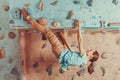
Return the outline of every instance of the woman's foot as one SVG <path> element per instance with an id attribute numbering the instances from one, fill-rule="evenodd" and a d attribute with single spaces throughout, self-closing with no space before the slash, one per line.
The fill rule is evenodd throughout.
<path id="1" fill-rule="evenodd" d="M 26 20 L 26 17 L 29 15 L 26 9 L 24 7 L 22 11 L 24 20 Z"/>
<path id="2" fill-rule="evenodd" d="M 61 67 L 59 70 L 60 73 L 64 73 L 65 72 Z"/>

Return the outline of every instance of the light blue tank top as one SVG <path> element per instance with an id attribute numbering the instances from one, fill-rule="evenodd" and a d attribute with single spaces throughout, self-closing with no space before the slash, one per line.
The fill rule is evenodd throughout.
<path id="1" fill-rule="evenodd" d="M 59 63 L 63 64 L 64 65 L 65 63 L 64 69 L 65 69 L 69 66 L 79 66 L 77 65 L 85 66 L 83 65 L 87 64 L 87 59 L 88 59 L 86 55 L 87 54 L 85 54 L 81 56 L 79 52 L 73 52 L 66 50 L 64 51 L 63 51 L 59 59 Z"/>

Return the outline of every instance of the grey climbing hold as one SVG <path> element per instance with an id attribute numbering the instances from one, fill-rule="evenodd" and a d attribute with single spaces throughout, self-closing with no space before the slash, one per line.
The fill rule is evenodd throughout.
<path id="1" fill-rule="evenodd" d="M 100 23 L 100 27 L 103 28 L 105 27 L 105 21 L 101 20 L 98 22 Z"/>
<path id="2" fill-rule="evenodd" d="M 52 74 L 52 68 L 50 67 L 48 67 L 47 70 L 49 76 L 53 75 Z"/>
<path id="3" fill-rule="evenodd" d="M 14 24 L 14 20 L 10 20 L 9 22 L 10 24 Z"/>
<path id="4" fill-rule="evenodd" d="M 105 74 L 105 68 L 104 67 L 100 67 L 100 68 L 102 71 L 102 76 L 106 75 Z"/>
<path id="5" fill-rule="evenodd" d="M 118 4 L 118 0 L 113 0 L 112 3 L 116 5 Z"/>
<path id="6" fill-rule="evenodd" d="M 58 3 L 58 1 L 55 1 L 49 4 L 53 5 L 51 6 L 56 6 Z"/>
<path id="7" fill-rule="evenodd" d="M 93 0 L 88 0 L 87 3 L 88 6 L 92 6 L 93 2 Z"/>
<path id="8" fill-rule="evenodd" d="M 78 45 L 76 45 L 72 44 L 71 47 L 75 47 L 78 48 Z"/>
<path id="9" fill-rule="evenodd" d="M 118 39 L 116 43 L 116 44 L 120 45 L 120 39 Z"/>
<path id="10" fill-rule="evenodd" d="M 34 65 L 33 63 L 33 67 L 36 68 L 40 65 L 38 63 L 37 61 Z"/>
<path id="11" fill-rule="evenodd" d="M 11 74 L 17 75 L 21 75 L 20 74 L 16 68 L 14 67 L 11 72 Z"/>
<path id="12" fill-rule="evenodd" d="M 78 76 L 84 76 L 85 72 L 86 74 L 86 69 L 84 68 L 79 71 L 77 73 Z"/>
<path id="13" fill-rule="evenodd" d="M 71 80 L 75 80 L 75 76 L 74 78 L 73 76 Z"/>
<path id="14" fill-rule="evenodd" d="M 107 59 L 108 56 L 106 52 L 104 52 L 101 54 L 101 58 L 106 59 Z"/>
<path id="15" fill-rule="evenodd" d="M 79 0 L 74 0 L 73 3 L 76 4 L 80 4 L 81 1 Z"/>
<path id="16" fill-rule="evenodd" d="M 20 18 L 21 20 L 21 9 L 14 9 L 14 18 L 19 20 Z"/>

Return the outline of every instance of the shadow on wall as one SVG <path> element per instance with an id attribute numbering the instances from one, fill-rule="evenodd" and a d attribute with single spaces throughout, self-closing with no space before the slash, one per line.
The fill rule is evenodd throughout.
<path id="1" fill-rule="evenodd" d="M 27 73 L 37 73 L 35 72 L 39 73 L 43 73 L 48 67 L 57 67 L 54 65 L 58 64 L 58 60 L 57 59 L 53 54 L 51 50 L 52 50 L 50 45 L 48 41 L 46 40 L 42 40 L 42 35 L 38 33 L 36 33 L 32 31 L 27 31 L 29 32 L 24 32 L 25 34 L 25 46 L 24 44 L 25 49 L 25 55 L 21 57 L 23 57 L 26 58 L 22 60 L 25 60 L 26 65 L 26 69 Z M 24 53 L 20 53 L 23 54 L 24 54 Z"/>

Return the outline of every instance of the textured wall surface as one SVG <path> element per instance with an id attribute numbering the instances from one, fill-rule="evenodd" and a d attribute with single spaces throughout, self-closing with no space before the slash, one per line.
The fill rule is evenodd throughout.
<path id="1" fill-rule="evenodd" d="M 83 21 L 83 27 L 91 27 L 95 28 L 96 27 L 100 27 L 100 21 L 105 21 L 106 26 L 107 28 L 107 23 L 112 22 L 119 22 L 120 20 L 120 9 L 119 11 L 120 5 L 120 0 L 103 0 L 99 1 L 95 0 L 43 0 L 45 8 L 41 11 L 39 8 L 40 0 L 23 0 L 25 1 L 18 0 L 16 1 L 10 0 L 10 17 L 12 20 L 13 18 L 15 22 L 16 23 L 12 25 L 15 25 L 22 26 L 22 25 L 26 26 L 30 26 L 31 25 L 26 25 L 24 21 L 23 21 L 21 17 L 21 20 L 15 20 L 14 18 L 14 12 L 13 12 L 16 8 L 21 9 L 24 7 L 24 4 L 30 4 L 30 8 L 29 6 L 28 11 L 31 17 L 33 17 L 35 19 L 39 19 L 41 17 L 46 17 L 48 19 L 49 23 L 48 27 L 53 21 L 57 21 L 60 22 L 62 27 L 68 27 L 72 26 L 72 22 L 73 23 L 75 19 L 78 19 Z M 70 19 L 66 19 L 68 14 L 70 10 L 73 10 L 74 14 L 74 16 Z M 116 1 L 116 5 L 115 3 Z"/>
<path id="2" fill-rule="evenodd" d="M 21 17 L 21 20 L 14 20 L 13 17 L 13 13 L 12 15 L 14 8 L 18 8 L 22 9 L 24 5 L 24 4 L 28 3 L 32 4 L 28 10 L 33 18 L 38 19 L 38 17 L 47 17 L 49 20 L 49 26 L 52 21 L 60 21 L 61 25 L 64 27 L 69 27 L 74 20 L 77 19 L 83 20 L 84 24 L 83 27 L 100 27 L 99 21 L 102 20 L 106 22 L 120 22 L 120 12 L 119 7 L 120 9 L 120 3 L 119 5 L 120 0 L 118 0 L 118 5 L 116 2 L 116 5 L 112 3 L 112 0 L 103 0 L 97 1 L 99 0 L 93 0 L 93 3 L 91 7 L 86 4 L 87 0 L 77 0 L 75 1 L 80 1 L 80 4 L 73 4 L 73 0 L 58 0 L 58 5 L 54 6 L 49 5 L 55 0 L 44 0 L 47 5 L 45 6 L 45 10 L 41 12 L 38 8 L 38 4 L 39 0 L 22 0 L 24 1 L 18 0 L 10 0 L 10 4 L 8 0 L 0 0 L 0 37 L 3 36 L 3 39 L 0 39 L 0 49 L 5 49 L 5 57 L 2 59 L 0 59 L 0 80 L 22 80 L 21 77 L 21 68 L 20 59 L 18 31 L 11 30 L 9 26 L 9 20 L 13 19 L 15 23 L 10 25 L 21 26 L 32 26 L 25 23 L 22 19 Z M 120 63 L 119 65 L 120 59 L 120 54 L 119 56 L 120 50 L 120 33 L 110 32 L 106 32 L 105 34 L 97 33 L 93 34 L 87 33 L 85 33 L 83 37 L 85 41 L 85 49 L 90 49 L 88 48 L 96 49 L 100 52 L 100 56 L 104 53 L 105 53 L 104 57 L 108 57 L 105 59 L 101 57 L 100 58 L 97 65 L 96 71 L 94 74 L 90 75 L 86 74 L 85 76 L 80 77 L 75 74 L 74 68 L 69 71 L 66 71 L 69 73 L 62 74 L 64 75 L 58 73 L 60 72 L 57 71 L 59 67 L 56 67 L 56 65 L 53 65 L 54 69 L 55 69 L 52 76 L 48 76 L 48 74 L 45 69 L 43 69 L 45 79 L 41 77 L 44 80 L 66 80 L 64 79 L 71 80 L 75 80 L 71 77 L 73 77 L 77 80 L 99 80 L 120 80 Z M 73 19 L 67 20 L 66 17 L 68 12 L 73 9 L 75 11 L 75 15 Z M 15 33 L 16 37 L 13 39 L 9 38 L 8 35 L 9 31 Z M 4 11 L 4 6 L 9 5 L 10 5 L 10 12 L 10 13 Z M 34 78 L 35 77 L 36 79 L 36 75 L 31 76 Z M 103 74 L 104 70 L 105 68 L 105 74 Z M 39 75 L 38 71 L 37 75 Z M 43 73 L 41 73 L 39 74 L 43 74 Z M 9 17 L 10 14 L 10 19 Z M 47 56 L 46 54 L 45 57 Z"/>
<path id="3" fill-rule="evenodd" d="M 9 1 L 7 0 L 0 0 L 0 29 L 1 27 L 0 33 L 0 37 L 3 36 L 5 37 L 1 40 L 0 41 L 0 49 L 4 48 L 5 49 L 5 53 L 6 53 L 4 58 L 2 59 L 0 59 L 0 80 L 17 80 L 15 79 L 19 78 L 19 76 L 14 74 L 15 73 L 12 73 L 13 68 L 15 67 L 18 72 L 20 72 L 20 68 L 19 61 L 20 60 L 19 55 L 19 47 L 17 31 L 12 31 L 14 30 L 9 29 L 9 13 L 4 11 L 4 6 L 9 5 Z M 16 34 L 16 37 L 14 39 L 10 39 L 8 36 L 9 31 L 10 32 L 12 32 Z"/>

